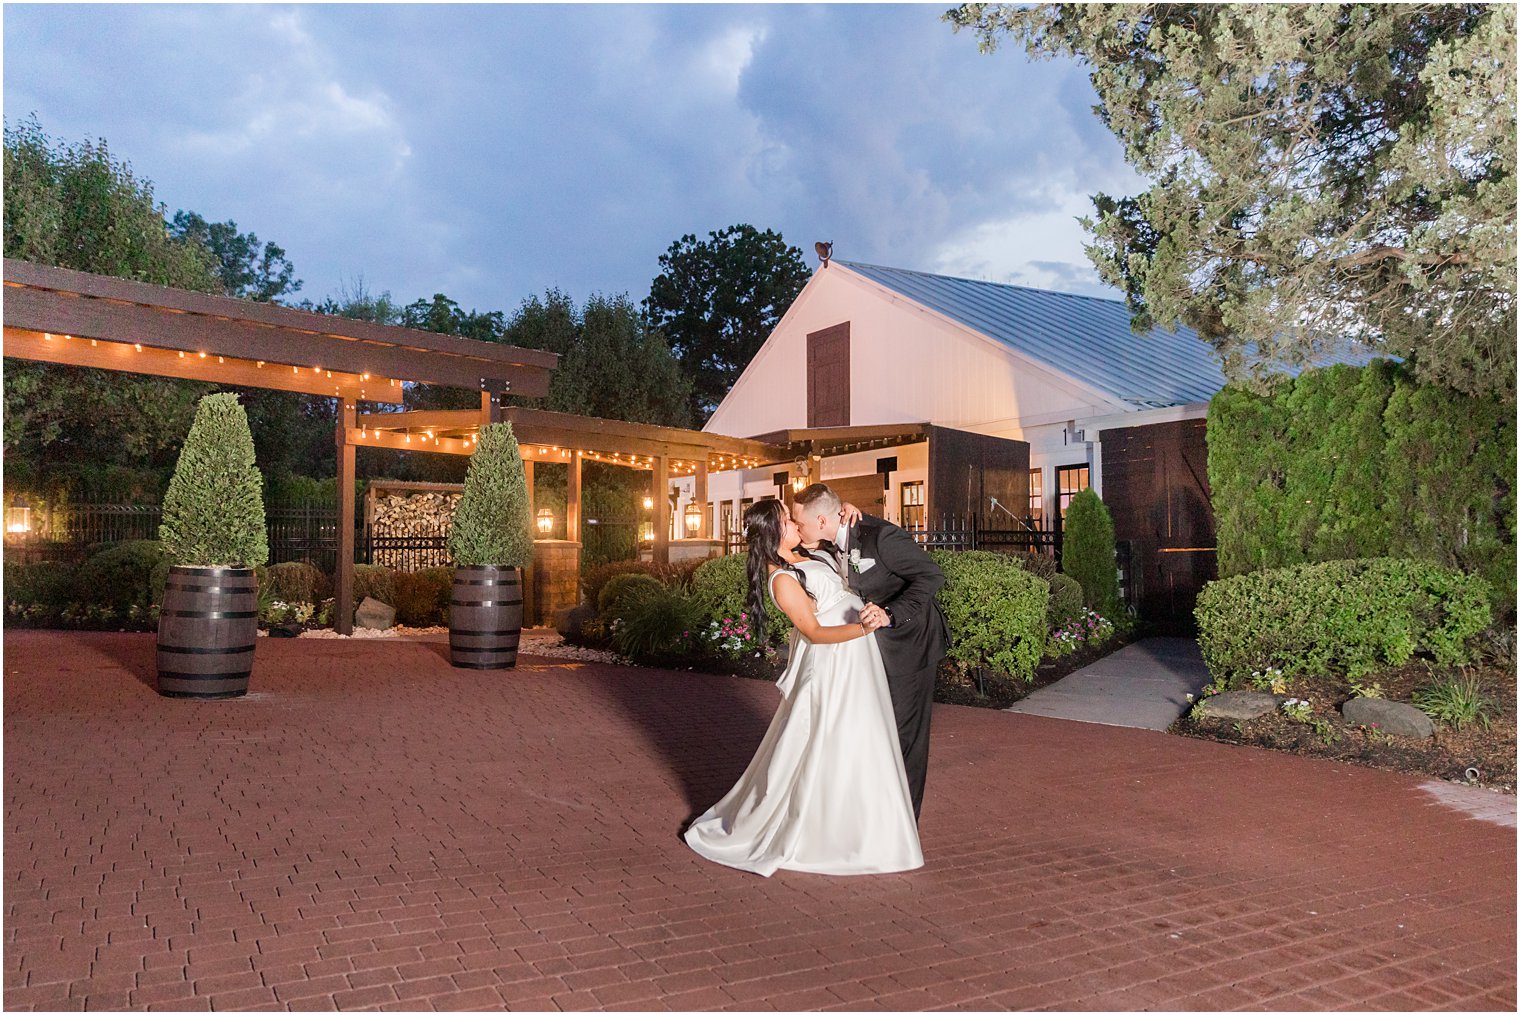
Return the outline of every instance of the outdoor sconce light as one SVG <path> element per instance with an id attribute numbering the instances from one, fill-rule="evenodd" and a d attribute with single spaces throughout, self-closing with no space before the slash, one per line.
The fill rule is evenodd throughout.
<path id="1" fill-rule="evenodd" d="M 6 533 L 14 535 L 23 535 L 31 531 L 31 509 L 29 503 L 23 498 L 18 497 L 6 511 Z"/>
<path id="2" fill-rule="evenodd" d="M 691 537 L 696 535 L 700 528 L 701 522 L 701 507 L 694 501 L 690 501 L 685 509 L 684 514 L 684 519 L 687 536 Z"/>
<path id="3" fill-rule="evenodd" d="M 648 511 L 652 510 L 654 502 L 652 496 L 646 495 L 643 499 L 643 506 L 644 510 Z"/>
<path id="4" fill-rule="evenodd" d="M 652 542 L 654 535 L 653 522 L 646 521 L 641 524 L 639 537 L 641 542 Z"/>
<path id="5" fill-rule="evenodd" d="M 551 532 L 554 526 L 554 515 L 550 508 L 545 507 L 538 510 L 536 515 L 537 527 L 540 534 L 546 536 Z"/>

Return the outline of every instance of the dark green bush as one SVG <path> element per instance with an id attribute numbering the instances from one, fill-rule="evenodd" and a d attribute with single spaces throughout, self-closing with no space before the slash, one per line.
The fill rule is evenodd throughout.
<path id="1" fill-rule="evenodd" d="M 1234 687 L 1255 671 L 1274 665 L 1290 677 L 1357 679 L 1383 668 L 1401 665 L 1417 654 L 1427 655 L 1444 665 L 1462 664 L 1471 658 L 1470 640 L 1490 623 L 1489 590 L 1482 578 L 1422 561 L 1394 558 L 1375 558 L 1310 564 L 1261 571 L 1212 582 L 1201 592 L 1195 612 L 1204 659 L 1215 680 Z"/>
<path id="2" fill-rule="evenodd" d="M 648 575 L 640 573 L 626 573 L 613 576 L 602 588 L 596 604 L 598 614 L 606 616 L 616 614 L 624 602 L 633 598 L 663 591 L 667 587 L 656 579 Z"/>
<path id="3" fill-rule="evenodd" d="M 384 566 L 356 564 L 354 568 L 354 580 L 353 601 L 356 608 L 366 596 L 395 607 L 397 603 L 396 572 Z"/>
<path id="4" fill-rule="evenodd" d="M 1068 575 L 1057 573 L 1049 577 L 1050 593 L 1046 619 L 1048 629 L 1055 630 L 1080 617 L 1083 612 L 1084 604 L 1082 587 L 1077 581 Z"/>
<path id="5" fill-rule="evenodd" d="M 234 393 L 219 393 L 202 397 L 164 497 L 160 538 L 170 562 L 177 565 L 256 566 L 266 563 L 269 557 L 261 477 L 255 466 L 254 446 L 245 410 Z"/>
<path id="6" fill-rule="evenodd" d="M 654 660 L 690 653 L 695 649 L 699 632 L 707 621 L 701 605 L 695 598 L 679 589 L 660 586 L 646 594 L 625 597 L 621 602 L 612 623 L 612 641 L 618 651 L 636 662 Z"/>
<path id="7" fill-rule="evenodd" d="M 1019 552 L 1009 555 L 1029 572 L 1048 581 L 1053 577 L 1060 573 L 1059 566 L 1054 556 L 1041 553 Z"/>
<path id="8" fill-rule="evenodd" d="M 447 625 L 453 582 L 453 569 L 448 567 L 434 567 L 411 573 L 399 572 L 393 578 L 396 599 L 397 623 L 409 627 L 435 627 Z"/>
<path id="9" fill-rule="evenodd" d="M 694 572 L 691 583 L 692 593 L 703 609 L 705 621 L 735 620 L 748 611 L 747 554 L 731 554 L 704 561 Z M 767 643 L 778 646 L 786 642 L 792 628 L 791 623 L 767 594 L 763 600 L 765 607 L 765 635 Z"/>
<path id="10" fill-rule="evenodd" d="M 1497 399 L 1467 396 L 1440 387 L 1417 384 L 1404 367 L 1381 360 L 1362 368 L 1337 366 L 1282 380 L 1265 396 L 1230 385 L 1210 402 L 1207 431 L 1209 480 L 1217 530 L 1219 573 L 1224 576 L 1318 561 L 1392 555 L 1425 560 L 1482 575 L 1492 588 L 1491 605 L 1497 619 L 1513 621 L 1515 600 L 1516 472 L 1516 423 L 1514 411 Z"/>
<path id="11" fill-rule="evenodd" d="M 1065 520 L 1061 570 L 1080 584 L 1085 605 L 1118 625 L 1127 617 L 1120 594 L 1113 522 L 1107 507 L 1093 490 L 1087 489 L 1075 494 L 1070 503 Z"/>
<path id="12" fill-rule="evenodd" d="M 582 571 L 580 582 L 587 604 L 596 605 L 599 601 L 602 589 L 614 576 L 626 574 L 640 574 L 652 577 L 669 587 L 688 586 L 695 571 L 707 561 L 700 559 L 692 559 L 667 564 L 630 560 L 615 561 L 587 568 Z"/>
<path id="13" fill-rule="evenodd" d="M 331 584 L 321 570 L 310 564 L 301 562 L 286 562 L 269 566 L 260 579 L 260 593 L 267 593 L 269 599 L 289 604 L 304 603 L 317 604 L 332 594 Z"/>
<path id="14" fill-rule="evenodd" d="M 21 610 L 34 606 L 52 609 L 61 609 L 76 597 L 77 570 L 71 565 L 54 562 L 40 562 L 27 564 L 4 564 L 4 593 L 7 604 Z"/>
<path id="15" fill-rule="evenodd" d="M 119 543 L 104 549 L 87 559 L 77 572 L 75 601 L 124 611 L 133 606 L 144 608 L 161 603 L 169 565 L 168 559 L 161 542 L 148 540 L 135 540 Z"/>
<path id="16" fill-rule="evenodd" d="M 1042 656 L 1047 632 L 1046 615 L 1050 597 L 1050 584 L 1027 571 L 1007 555 L 984 551 L 930 551 L 931 556 L 944 572 L 947 580 L 937 597 L 949 624 L 951 644 L 946 658 L 963 666 L 988 668 L 1026 681 L 1031 680 Z"/>

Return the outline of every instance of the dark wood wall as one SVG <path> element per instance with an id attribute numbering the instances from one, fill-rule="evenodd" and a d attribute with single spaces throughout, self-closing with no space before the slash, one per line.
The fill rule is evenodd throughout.
<path id="1" fill-rule="evenodd" d="M 1003 512 L 991 510 L 990 501 L 992 497 L 1020 516 L 1028 509 L 1030 445 L 1024 442 L 930 425 L 928 429 L 928 458 L 927 519 L 930 528 L 938 527 L 942 516 L 967 516 L 974 514 L 991 528 L 1011 528 L 1016 523 Z"/>
<path id="2" fill-rule="evenodd" d="M 1200 588 L 1217 576 L 1215 528 L 1208 483 L 1205 420 L 1198 419 L 1102 431 L 1102 494 L 1114 520 L 1116 540 L 1131 543 L 1131 581 L 1139 614 L 1161 633 L 1190 634 L 1197 632 L 1192 614 Z"/>

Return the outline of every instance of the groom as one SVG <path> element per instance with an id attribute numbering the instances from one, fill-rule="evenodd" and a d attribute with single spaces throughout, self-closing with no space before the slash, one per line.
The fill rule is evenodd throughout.
<path id="1" fill-rule="evenodd" d="M 875 630 L 893 704 L 915 816 L 920 815 L 926 777 L 932 704 L 938 666 L 949 644 L 945 619 L 934 597 L 946 577 L 926 552 L 900 527 L 870 515 L 861 515 L 852 526 L 842 524 L 842 501 L 826 484 L 814 483 L 795 495 L 791 513 L 806 550 L 820 549 L 844 576 L 848 588 L 866 602 L 861 619 L 875 614 L 882 626 Z"/>

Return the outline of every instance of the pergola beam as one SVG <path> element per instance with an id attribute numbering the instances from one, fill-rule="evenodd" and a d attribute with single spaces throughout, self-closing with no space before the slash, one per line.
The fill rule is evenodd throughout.
<path id="1" fill-rule="evenodd" d="M 209 295 L 6 259 L 4 265 L 5 356 L 25 356 L 29 350 L 11 343 L 13 329 L 155 348 L 190 357 L 280 365 L 310 374 L 341 373 L 375 381 L 379 387 L 362 397 L 381 401 L 393 381 L 416 381 L 478 390 L 484 382 L 530 398 L 547 394 L 549 373 L 558 362 L 553 353 L 362 322 L 274 305 Z M 206 372 L 195 377 L 220 383 L 270 384 L 226 378 L 203 362 Z M 332 385 L 294 389 L 332 397 Z M 98 365 L 133 370 L 126 360 Z"/>

